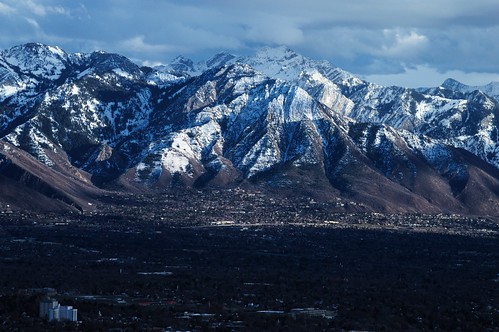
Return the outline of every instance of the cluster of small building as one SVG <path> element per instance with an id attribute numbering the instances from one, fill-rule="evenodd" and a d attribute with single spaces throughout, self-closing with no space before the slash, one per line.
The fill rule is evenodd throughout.
<path id="1" fill-rule="evenodd" d="M 57 300 L 48 298 L 40 302 L 40 317 L 48 320 L 49 321 L 68 321 L 77 322 L 77 310 L 71 306 L 61 306 Z"/>

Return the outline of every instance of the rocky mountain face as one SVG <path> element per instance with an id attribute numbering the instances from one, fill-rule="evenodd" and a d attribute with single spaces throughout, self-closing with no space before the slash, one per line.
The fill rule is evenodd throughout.
<path id="1" fill-rule="evenodd" d="M 313 195 L 323 199 L 349 198 L 359 209 L 406 212 L 445 212 L 499 214 L 499 89 L 493 83 L 484 87 L 470 87 L 448 79 L 440 88 L 412 89 L 379 86 L 365 81 L 324 61 L 314 61 L 285 48 L 265 48 L 248 58 L 222 53 L 200 63 L 180 57 L 168 65 L 152 68 L 138 66 L 123 56 L 101 52 L 89 54 L 68 54 L 58 48 L 39 44 L 26 44 L 0 52 L 0 174 L 0 180 L 27 195 L 43 196 L 83 210 L 107 188 L 124 191 L 163 191 L 177 186 L 201 188 L 207 186 L 230 187 L 244 184 L 288 194 Z M 12 189 L 2 195 L 5 201 L 13 202 Z"/>

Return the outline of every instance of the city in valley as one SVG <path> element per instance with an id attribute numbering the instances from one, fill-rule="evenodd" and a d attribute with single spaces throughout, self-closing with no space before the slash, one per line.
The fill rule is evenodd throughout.
<path id="1" fill-rule="evenodd" d="M 362 331 L 499 331 L 499 47 L 499 1 L 408 1 L 400 2 L 348 1 L 218 1 L 26 1 L 0 1 L 0 331 Z"/>
<path id="2" fill-rule="evenodd" d="M 108 196 L 92 212 L 41 214 L 14 211 L 5 205 L 0 208 L 0 330 L 47 331 L 115 331 L 155 330 L 159 331 L 244 330 L 288 331 L 321 330 L 496 330 L 499 326 L 499 269 L 499 224 L 497 218 L 452 215 L 386 214 L 363 211 L 363 207 L 344 200 L 324 202 L 306 197 L 273 195 L 255 190 L 234 189 L 205 191 L 186 190 L 154 195 L 131 195 Z"/>

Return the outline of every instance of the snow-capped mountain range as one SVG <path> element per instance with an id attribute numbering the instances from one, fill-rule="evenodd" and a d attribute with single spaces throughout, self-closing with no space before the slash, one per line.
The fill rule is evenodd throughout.
<path id="1" fill-rule="evenodd" d="M 499 213 L 499 82 L 481 87 L 471 87 L 449 79 L 439 87 L 424 89 L 385 87 L 370 83 L 327 62 L 308 59 L 284 47 L 260 49 L 254 56 L 244 57 L 221 53 L 199 64 L 180 56 L 167 65 L 151 68 L 138 66 L 123 56 L 102 52 L 87 54 L 68 54 L 59 48 L 40 44 L 27 44 L 0 51 L 0 180 L 13 181 L 40 193 L 26 178 L 27 174 L 52 189 L 56 186 L 32 168 L 47 169 L 63 182 L 72 183 L 73 195 L 62 185 L 56 191 L 74 205 L 83 206 L 77 191 L 96 196 L 99 189 L 112 187 L 121 190 L 164 190 L 179 185 L 187 187 L 252 185 L 289 190 L 293 188 L 319 192 L 326 198 L 345 197 L 368 209 L 394 211 L 432 212 Z M 22 154 L 22 160 L 31 158 L 29 167 L 18 158 Z"/>

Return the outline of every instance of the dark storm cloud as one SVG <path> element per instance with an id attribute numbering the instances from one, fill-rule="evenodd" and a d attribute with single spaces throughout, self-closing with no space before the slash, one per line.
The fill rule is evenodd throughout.
<path id="1" fill-rule="evenodd" d="M 361 0 L 314 0 L 304 1 L 282 0 L 255 0 L 251 1 L 219 0 L 206 1 L 202 0 L 98 0 L 76 1 L 48 0 L 0 0 L 0 47 L 5 48 L 28 41 L 36 41 L 58 45 L 71 52 L 80 51 L 87 52 L 98 49 L 122 53 L 137 61 L 166 62 L 178 54 L 200 58 L 206 57 L 220 50 L 227 50 L 238 54 L 251 52 L 255 47 L 266 45 L 286 45 L 310 57 L 328 60 L 353 72 L 363 75 L 383 76 L 412 72 L 418 68 L 430 68 L 435 75 L 455 70 L 464 73 L 499 73 L 499 47 L 497 41 L 499 37 L 499 0 L 464 1 L 460 0 Z"/>

